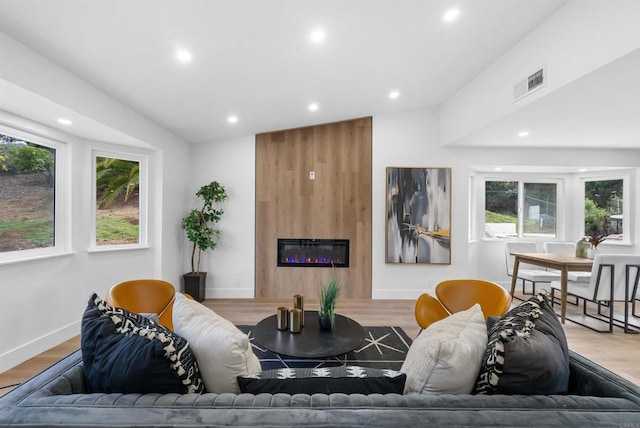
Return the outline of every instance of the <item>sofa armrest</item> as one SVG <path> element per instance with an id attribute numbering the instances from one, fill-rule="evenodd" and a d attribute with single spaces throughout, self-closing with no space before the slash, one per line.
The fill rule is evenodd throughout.
<path id="1" fill-rule="evenodd" d="M 569 389 L 568 394 L 587 396 L 625 398 L 640 405 L 640 387 L 586 358 L 570 350 L 570 368 Z"/>
<path id="2" fill-rule="evenodd" d="M 1 398 L 2 404 L 17 404 L 25 400 L 35 397 L 53 395 L 63 395 L 89 392 L 88 385 L 82 364 L 82 354 L 80 348 L 64 358 L 58 361 L 5 395 Z"/>

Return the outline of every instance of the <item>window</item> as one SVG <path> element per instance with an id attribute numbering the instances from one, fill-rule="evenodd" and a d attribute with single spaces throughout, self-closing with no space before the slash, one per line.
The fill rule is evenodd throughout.
<path id="1" fill-rule="evenodd" d="M 603 179 L 599 180 L 591 179 L 584 180 L 584 190 L 585 194 L 584 203 L 584 232 L 586 236 L 599 235 L 603 235 L 610 239 L 615 239 L 622 240 L 624 236 L 624 225 L 623 221 L 624 201 L 624 192 L 623 194 L 624 183 L 624 179 Z"/>
<path id="2" fill-rule="evenodd" d="M 95 153 L 95 226 L 93 232 L 95 247 L 103 247 L 138 246 L 146 244 L 146 231 L 143 213 L 146 205 L 144 195 L 144 171 L 145 163 L 141 157 L 107 153 Z"/>
<path id="3" fill-rule="evenodd" d="M 63 233 L 64 229 L 61 212 L 64 193 L 59 191 L 62 174 L 60 166 L 65 145 L 47 139 L 33 136 L 20 132 L 4 130 L 0 134 L 0 261 L 18 260 L 60 252 L 67 241 Z"/>
<path id="4" fill-rule="evenodd" d="M 533 181 L 513 181 L 485 180 L 485 237 L 494 238 L 541 237 L 547 238 L 555 237 L 557 233 L 556 221 L 557 215 L 557 183 L 553 182 Z"/>

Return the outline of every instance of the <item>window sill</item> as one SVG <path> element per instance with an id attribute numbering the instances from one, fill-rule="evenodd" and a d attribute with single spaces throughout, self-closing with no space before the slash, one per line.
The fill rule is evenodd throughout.
<path id="1" fill-rule="evenodd" d="M 64 252 L 60 252 L 45 254 L 36 255 L 28 256 L 12 259 L 0 260 L 0 266 L 19 263 L 36 261 L 38 260 L 69 256 L 73 255 L 77 253 L 76 251 L 66 251 Z"/>
<path id="2" fill-rule="evenodd" d="M 98 246 L 91 247 L 86 251 L 89 253 L 96 253 L 107 252 L 122 251 L 145 250 L 152 248 L 148 245 L 108 245 L 110 246 L 96 247 Z"/>

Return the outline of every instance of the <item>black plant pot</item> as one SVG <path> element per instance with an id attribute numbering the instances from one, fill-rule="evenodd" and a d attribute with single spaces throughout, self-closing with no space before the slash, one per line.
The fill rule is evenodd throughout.
<path id="1" fill-rule="evenodd" d="M 319 316 L 319 321 L 320 329 L 325 331 L 329 331 L 332 330 L 332 318 L 328 316 Z"/>
<path id="2" fill-rule="evenodd" d="M 206 278 L 207 272 L 191 272 L 183 275 L 184 285 L 184 291 L 196 300 L 196 301 L 201 302 L 205 299 L 205 292 Z"/>

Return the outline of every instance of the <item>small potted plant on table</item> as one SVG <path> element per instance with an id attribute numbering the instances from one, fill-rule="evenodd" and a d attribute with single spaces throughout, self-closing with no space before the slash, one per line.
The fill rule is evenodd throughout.
<path id="1" fill-rule="evenodd" d="M 319 311 L 318 309 L 320 328 L 323 330 L 333 330 L 335 326 L 335 308 L 338 296 L 342 293 L 342 288 L 340 282 L 335 273 L 335 268 L 334 266 L 329 282 L 321 286 L 319 304 Z"/>
<path id="2" fill-rule="evenodd" d="M 592 246 L 587 251 L 587 257 L 591 259 L 595 258 L 595 253 L 596 255 L 598 245 L 603 241 L 607 239 L 607 235 L 605 233 L 595 232 L 588 237 L 588 241 Z"/>
<path id="3" fill-rule="evenodd" d="M 200 272 L 201 253 L 208 249 L 214 250 L 221 232 L 212 226 L 221 219 L 224 212 L 222 208 L 216 208 L 217 205 L 227 199 L 225 188 L 215 181 L 201 187 L 195 195 L 203 199 L 203 206 L 199 209 L 192 209 L 182 221 L 182 226 L 186 233 L 187 239 L 193 243 L 191 258 L 191 272 L 184 275 L 185 292 L 198 301 L 203 301 L 205 296 L 205 289 L 207 272 Z"/>

